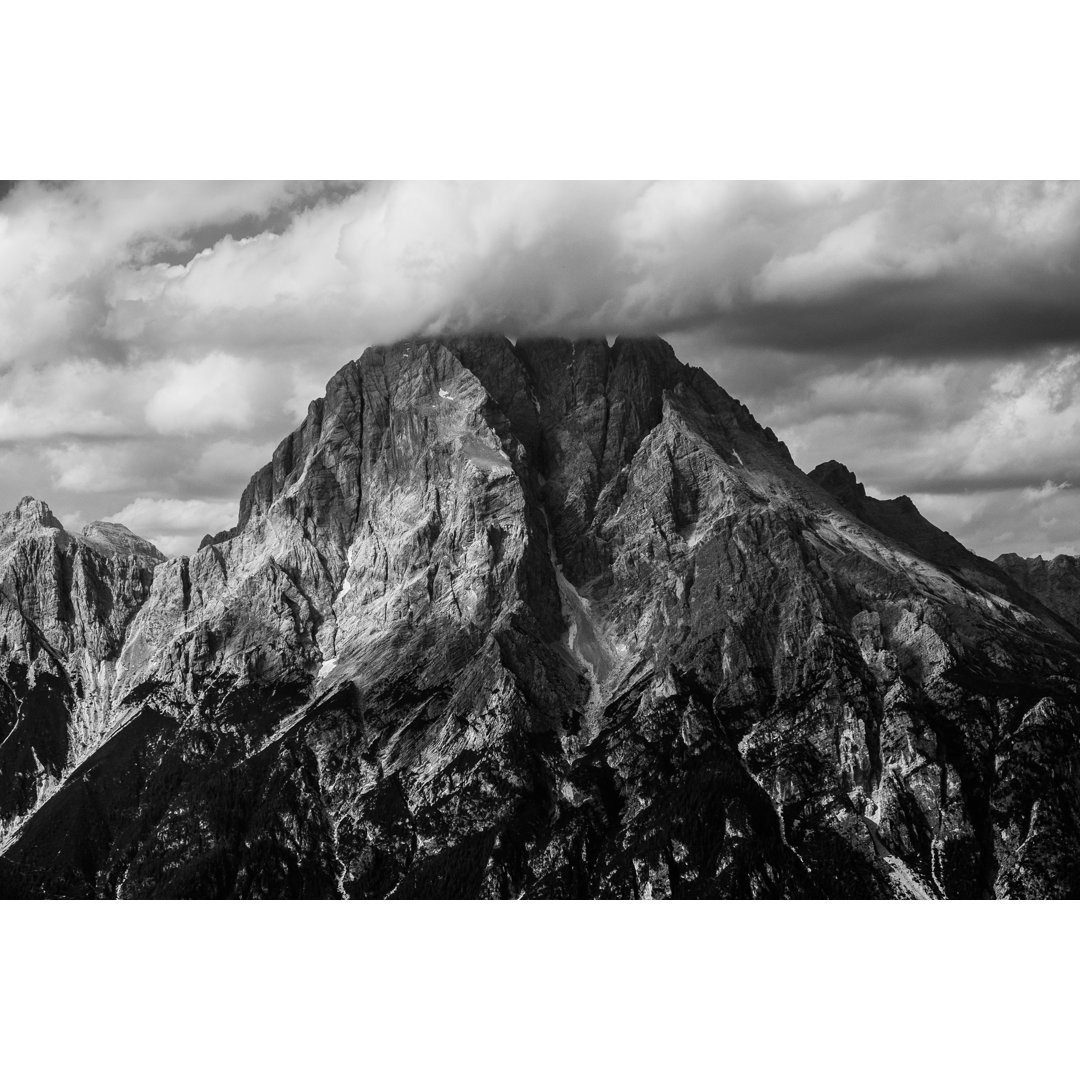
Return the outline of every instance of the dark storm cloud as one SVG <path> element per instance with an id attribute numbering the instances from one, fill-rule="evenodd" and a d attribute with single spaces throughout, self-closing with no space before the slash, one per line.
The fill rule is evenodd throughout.
<path id="1" fill-rule="evenodd" d="M 751 302 L 720 319 L 718 330 L 735 346 L 760 346 L 802 354 L 829 353 L 831 361 L 841 357 L 862 362 L 868 357 L 920 358 L 1009 356 L 1046 346 L 1080 341 L 1080 272 L 1065 264 L 1052 273 L 1043 268 L 1028 268 L 1026 275 L 1010 282 L 987 282 L 950 273 L 928 280 L 861 283 L 846 288 L 841 295 L 801 302 Z"/>
<path id="2" fill-rule="evenodd" d="M 826 352 L 861 358 L 877 355 L 897 358 L 1006 356 L 1080 340 L 1080 190 L 1075 184 L 940 184 L 879 184 L 868 189 L 873 206 L 862 206 L 847 222 L 824 234 L 812 250 L 773 257 L 759 274 L 746 302 L 734 306 L 728 327 L 732 340 L 800 353 Z"/>
<path id="3" fill-rule="evenodd" d="M 905 183 L 868 185 L 845 198 L 812 200 L 792 222 L 789 203 L 781 206 L 756 191 L 746 194 L 742 212 L 758 224 L 738 231 L 744 252 L 722 295 L 700 290 L 695 302 L 676 313 L 671 327 L 689 333 L 707 329 L 716 345 L 799 355 L 821 364 L 859 364 L 878 357 L 912 361 L 1016 355 L 1080 341 L 1080 189 L 1074 184 Z"/>

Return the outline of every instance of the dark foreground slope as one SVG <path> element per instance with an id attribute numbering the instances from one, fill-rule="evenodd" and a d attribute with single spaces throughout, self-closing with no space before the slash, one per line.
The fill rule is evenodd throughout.
<path id="1" fill-rule="evenodd" d="M 197 554 L 158 565 L 107 686 L 81 689 L 108 720 L 98 743 L 12 836 L 0 862 L 0 887 L 11 895 L 155 897 L 976 897 L 1080 895 L 1080 655 L 1071 631 L 1020 589 L 1002 590 L 860 514 L 795 467 L 781 443 L 703 373 L 680 364 L 663 341 L 521 342 L 474 338 L 401 342 L 344 367 L 244 493 L 237 529 L 207 540 Z"/>

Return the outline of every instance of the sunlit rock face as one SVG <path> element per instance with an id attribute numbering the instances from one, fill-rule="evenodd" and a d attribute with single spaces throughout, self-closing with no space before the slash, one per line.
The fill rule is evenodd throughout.
<path id="1" fill-rule="evenodd" d="M 165 558 L 155 547 L 116 523 L 94 522 L 78 536 L 68 534 L 46 504 L 27 496 L 13 511 L 0 515 L 0 838 L 8 835 L 109 732 L 109 698 L 127 627 L 149 594 L 154 567 Z"/>
<path id="2" fill-rule="evenodd" d="M 1070 896 L 1080 893 L 1080 649 L 1070 624 L 913 511 L 868 499 L 843 466 L 802 474 L 778 439 L 701 371 L 682 365 L 662 340 L 521 341 L 475 338 L 414 340 L 372 350 L 342 369 L 242 495 L 237 528 L 207 539 L 195 555 L 166 561 L 114 526 L 93 527 L 77 542 L 35 510 L 33 572 L 4 570 L 4 663 L 18 662 L 33 635 L 57 642 L 26 687 L 54 676 L 65 710 L 2 704 L 40 744 L 94 714 L 82 752 L 52 753 L 52 786 L 11 810 L 0 884 L 8 895 L 143 897 L 917 897 Z M 67 619 L 75 575 L 39 569 L 73 544 L 94 567 L 108 563 L 113 607 Z M 71 650 L 109 664 L 109 678 L 75 684 Z M 5 796 L 34 773 L 24 754 L 3 779 Z M 4 520 L 3 560 L 24 528 Z"/>

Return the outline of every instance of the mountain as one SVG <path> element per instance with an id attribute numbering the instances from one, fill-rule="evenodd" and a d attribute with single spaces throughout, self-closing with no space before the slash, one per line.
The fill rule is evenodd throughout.
<path id="1" fill-rule="evenodd" d="M 682 364 L 662 340 L 520 341 L 473 337 L 411 340 L 372 349 L 342 369 L 242 495 L 236 528 L 206 539 L 194 555 L 167 560 L 115 526 L 68 537 L 44 507 L 3 518 L 3 552 L 23 545 L 22 570 L 4 585 L 4 661 L 28 672 L 2 702 L 3 731 L 83 733 L 49 757 L 0 757 L 8 786 L 29 792 L 7 810 L 0 890 L 13 897 L 784 897 L 1040 897 L 1080 895 L 1080 654 L 1077 631 L 1000 572 L 904 506 L 870 499 L 836 463 L 804 475 L 777 437 L 701 371 Z M 88 603 L 74 564 L 93 566 L 99 603 Z"/>
<path id="2" fill-rule="evenodd" d="M 165 557 L 155 548 L 120 525 L 94 521 L 77 538 L 66 532 L 47 505 L 27 496 L 13 511 L 0 515 L 0 825 L 17 822 L 38 805 L 72 767 L 105 736 L 109 728 L 109 698 L 126 629 L 150 593 L 153 570 Z"/>
<path id="3" fill-rule="evenodd" d="M 1014 553 L 1000 555 L 994 563 L 1020 587 L 1060 617 L 1080 627 L 1080 557 L 1060 554 L 1049 560 L 1040 557 L 1024 558 Z"/>
<path id="4" fill-rule="evenodd" d="M 880 500 L 867 495 L 864 487 L 850 470 L 839 462 L 829 461 L 819 465 L 808 474 L 860 520 L 889 537 L 905 545 L 946 571 L 961 584 L 976 590 L 985 590 L 1035 613 L 1070 636 L 1080 636 L 1080 601 L 1064 610 L 1059 604 L 1051 603 L 1043 592 L 1032 588 L 1017 576 L 1002 560 L 1010 557 L 1004 556 L 993 562 L 978 556 L 966 548 L 950 534 L 936 527 L 923 516 L 907 495 L 888 500 Z"/>

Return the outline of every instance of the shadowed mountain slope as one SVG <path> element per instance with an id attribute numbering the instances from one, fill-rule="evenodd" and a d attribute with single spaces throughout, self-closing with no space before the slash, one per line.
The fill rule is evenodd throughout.
<path id="1" fill-rule="evenodd" d="M 1047 608 L 1074 625 L 1080 625 L 1080 557 L 1061 554 L 1049 560 L 1040 557 L 1024 558 L 1014 553 L 1000 555 L 994 563 L 1020 587 L 1035 597 Z"/>

